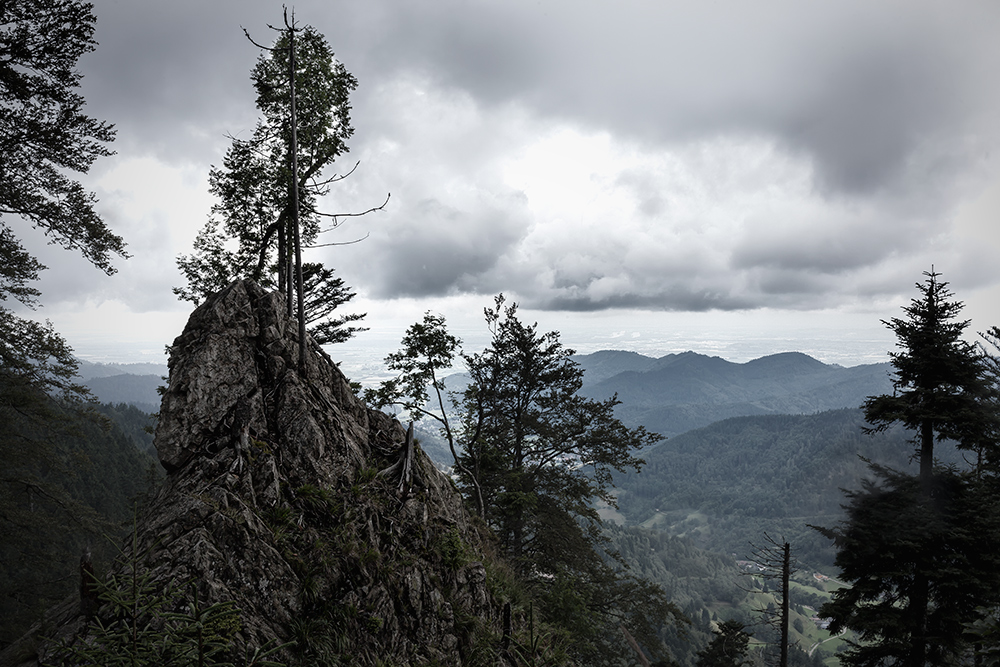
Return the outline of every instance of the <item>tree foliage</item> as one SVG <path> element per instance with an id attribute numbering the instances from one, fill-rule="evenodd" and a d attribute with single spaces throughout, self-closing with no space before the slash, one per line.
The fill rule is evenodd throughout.
<path id="1" fill-rule="evenodd" d="M 113 126 L 83 113 L 84 99 L 78 92 L 82 76 L 76 69 L 80 56 L 95 49 L 93 5 L 77 0 L 22 0 L 0 4 L 0 303 L 11 299 L 29 308 L 37 308 L 41 294 L 32 284 L 46 267 L 26 249 L 11 223 L 14 219 L 41 231 L 51 242 L 81 255 L 100 270 L 113 274 L 112 257 L 127 257 L 124 240 L 110 230 L 95 210 L 96 199 L 73 175 L 86 173 L 97 158 L 112 155 L 106 145 L 114 139 Z M 77 364 L 67 343 L 49 324 L 22 318 L 0 304 L 0 458 L 4 463 L 0 481 L 0 528 L 3 532 L 3 598 L 0 606 L 6 642 L 27 614 L 64 591 L 65 563 L 61 560 L 81 546 L 72 542 L 83 532 L 107 527 L 100 513 L 70 488 L 80 479 L 72 474 L 86 467 L 84 448 L 66 444 L 73 434 L 97 425 L 81 410 L 86 391 L 76 380 Z"/>
<path id="2" fill-rule="evenodd" d="M 478 485 L 478 479 L 464 466 L 456 448 L 456 433 L 451 424 L 445 402 L 446 389 L 442 373 L 452 367 L 456 356 L 459 352 L 461 341 L 447 331 L 444 317 L 427 312 L 421 322 L 415 323 L 408 328 L 402 341 L 402 350 L 387 356 L 385 361 L 389 370 L 397 372 L 397 377 L 384 382 L 378 389 L 366 391 L 365 399 L 376 406 L 398 405 L 406 410 L 413 421 L 419 421 L 422 417 L 427 416 L 438 421 L 456 466 L 473 489 L 475 505 L 479 514 L 484 515 L 482 495 Z M 430 397 L 429 390 L 434 390 L 434 399 Z"/>
<path id="3" fill-rule="evenodd" d="M 570 653 L 593 663 L 608 659 L 624 646 L 618 626 L 623 623 L 649 650 L 663 649 L 655 634 L 660 625 L 683 618 L 679 610 L 668 601 L 662 589 L 628 572 L 623 560 L 608 548 L 594 504 L 595 500 L 613 504 L 612 473 L 643 465 L 634 452 L 661 439 L 643 428 L 627 429 L 614 415 L 617 398 L 598 401 L 579 396 L 583 372 L 560 341 L 558 332 L 539 333 L 536 325 L 525 325 L 518 317 L 516 304 L 508 304 L 501 294 L 484 312 L 491 342 L 481 353 L 461 355 L 472 380 L 464 392 L 453 394 L 453 417 L 445 410 L 443 372 L 453 364 L 460 342 L 446 331 L 444 319 L 430 314 L 407 330 L 402 350 L 387 357 L 387 365 L 399 375 L 365 396 L 378 405 L 398 404 L 412 415 L 436 418 L 452 446 L 460 488 L 496 536 L 503 551 L 537 595 L 543 618 L 571 638 Z"/>
<path id="4" fill-rule="evenodd" d="M 524 564 L 549 563 L 543 555 L 559 548 L 548 540 L 558 525 L 577 517 L 596 522 L 593 499 L 613 504 L 612 473 L 639 468 L 644 462 L 632 453 L 659 441 L 661 437 L 640 427 L 628 430 L 614 415 L 617 397 L 599 401 L 579 396 L 584 371 L 570 358 L 574 351 L 562 346 L 557 332 L 539 333 L 536 325 L 526 325 L 517 318 L 517 304 L 507 305 L 502 295 L 496 298 L 494 307 L 484 310 L 491 337 L 490 345 L 482 352 L 464 357 L 472 380 L 462 399 L 463 421 L 467 434 L 462 461 L 482 486 L 487 508 L 484 518 L 494 529 L 511 558 Z"/>
<path id="5" fill-rule="evenodd" d="M 917 288 L 920 294 L 904 310 L 907 316 L 884 322 L 896 334 L 900 351 L 892 354 L 894 394 L 870 397 L 863 406 L 871 434 L 898 423 L 913 432 L 921 469 L 917 478 L 879 466 L 871 466 L 880 483 L 866 482 L 860 492 L 848 493 L 847 518 L 837 529 L 819 529 L 834 541 L 838 551 L 836 562 L 849 586 L 838 590 L 822 612 L 832 618 L 831 630 L 851 629 L 864 641 L 854 644 L 842 660 L 851 665 L 899 664 L 916 667 L 960 660 L 969 647 L 962 634 L 964 626 L 977 618 L 977 607 L 997 605 L 998 565 L 993 546 L 1000 537 L 993 479 L 983 478 L 981 465 L 974 476 L 935 466 L 935 442 L 952 441 L 957 448 L 979 452 L 981 461 L 995 461 L 995 394 L 982 353 L 961 337 L 969 322 L 956 320 L 962 307 L 933 270 Z"/>
<path id="6" fill-rule="evenodd" d="M 234 138 L 220 168 L 213 167 L 209 175 L 210 192 L 217 198 L 207 222 L 194 241 L 194 253 L 176 259 L 188 285 L 172 290 L 179 298 L 196 303 L 240 278 L 248 278 L 271 288 L 284 288 L 291 284 L 288 272 L 293 220 L 290 193 L 293 178 L 290 166 L 292 131 L 289 115 L 290 102 L 288 32 L 284 30 L 272 48 L 260 57 L 251 74 L 261 116 L 249 139 Z M 336 58 L 324 36 L 310 26 L 299 30 L 296 39 L 296 88 L 299 204 L 298 209 L 303 245 L 313 244 L 322 232 L 338 226 L 340 218 L 320 212 L 318 202 L 343 175 L 325 173 L 348 150 L 347 141 L 352 136 L 349 97 L 358 82 Z M 330 318 L 332 312 L 356 296 L 331 269 L 317 263 L 303 265 L 307 321 L 314 325 L 310 332 L 322 343 L 342 342 L 361 329 L 346 325 L 364 318 L 364 314 Z"/>
<path id="7" fill-rule="evenodd" d="M 977 347 L 961 338 L 969 322 L 956 320 L 964 304 L 953 299 L 947 283 L 938 279 L 941 274 L 925 271 L 926 281 L 916 285 L 920 295 L 904 308 L 907 318 L 895 318 L 882 322 L 895 333 L 900 351 L 890 353 L 893 370 L 894 394 L 869 397 L 864 404 L 865 416 L 872 432 L 883 430 L 898 422 L 913 432 L 922 476 L 929 476 L 934 465 L 934 441 L 952 440 L 961 449 L 976 450 L 985 445 L 993 431 L 992 425 L 996 418 L 989 410 L 988 400 L 991 389 L 985 377 L 986 368 Z"/>
<path id="8" fill-rule="evenodd" d="M 698 653 L 696 667 L 741 667 L 749 663 L 748 654 L 750 635 L 744 631 L 744 625 L 737 620 L 728 620 L 721 623 L 715 631 L 715 637 L 706 648 Z"/>
<path id="9" fill-rule="evenodd" d="M 79 582 L 77 570 L 80 553 L 91 544 L 96 561 L 108 555 L 103 534 L 117 534 L 120 525 L 129 519 L 131 506 L 159 482 L 159 462 L 119 425 L 122 419 L 130 429 L 141 429 L 142 415 L 123 406 L 95 406 L 98 411 L 112 416 L 109 422 L 76 404 L 59 401 L 34 387 L 21 387 L 12 394 L 10 385 L 0 384 L 0 416 L 5 426 L 0 431 L 0 460 L 5 461 L 0 477 L 0 526 L 5 537 L 0 542 L 0 647 L 17 638 L 49 606 L 65 598 Z"/>
<path id="10" fill-rule="evenodd" d="M 112 255 L 126 256 L 124 241 L 107 227 L 94 208 L 96 198 L 65 172 L 86 173 L 96 158 L 113 154 L 105 145 L 114 139 L 113 126 L 83 114 L 84 98 L 76 91 L 83 76 L 75 69 L 79 57 L 95 48 L 93 37 L 95 19 L 92 4 L 75 0 L 26 0 L 0 3 L 0 155 L 0 258 L 0 300 L 9 295 L 28 305 L 39 295 L 28 285 L 44 267 L 26 251 L 2 216 L 15 215 L 42 231 L 55 243 L 78 252 L 103 271 L 113 274 Z"/>
<path id="11" fill-rule="evenodd" d="M 184 584 L 174 581 L 165 586 L 159 584 L 144 561 L 149 555 L 138 550 L 137 532 L 134 528 L 130 543 L 119 550 L 115 571 L 103 579 L 88 571 L 83 574 L 91 579 L 80 590 L 90 589 L 97 607 L 89 613 L 90 622 L 82 634 L 64 643 L 55 653 L 55 665 L 101 665 L 105 667 L 133 667 L 151 665 L 162 667 L 234 667 L 233 639 L 241 629 L 240 611 L 233 602 L 204 603 L 195 583 Z M 239 664 L 244 667 L 282 667 L 282 663 L 272 661 L 267 658 L 277 651 L 276 647 L 248 649 Z"/>
<path id="12" fill-rule="evenodd" d="M 842 659 L 848 665 L 871 666 L 897 663 L 907 665 L 944 664 L 960 659 L 970 649 L 962 629 L 978 617 L 978 607 L 1000 604 L 1000 564 L 994 548 L 1000 534 L 996 502 L 962 475 L 950 470 L 936 470 L 927 489 L 927 481 L 875 466 L 878 482 L 866 481 L 860 491 L 848 493 L 847 516 L 841 527 L 824 531 L 838 546 L 837 566 L 850 586 L 838 589 L 820 613 L 833 619 L 829 630 L 834 633 L 846 628 L 855 631 L 862 641 L 853 644 Z"/>
<path id="13" fill-rule="evenodd" d="M 364 319 L 365 314 L 334 314 L 339 308 L 353 299 L 356 295 L 344 282 L 342 278 L 334 276 L 334 271 L 319 263 L 304 263 L 302 267 L 304 290 L 304 311 L 309 332 L 317 344 L 323 345 L 345 342 L 359 332 L 366 331 L 367 328 L 350 325 Z"/>
<path id="14" fill-rule="evenodd" d="M 11 298 L 30 308 L 36 307 L 41 293 L 31 285 L 46 267 L 25 248 L 8 222 L 11 215 L 42 231 L 54 243 L 78 252 L 104 272 L 113 274 L 112 255 L 126 257 L 125 242 L 108 228 L 95 209 L 96 198 L 69 176 L 69 172 L 86 173 L 96 158 L 113 154 L 105 145 L 114 139 L 113 126 L 83 114 L 84 98 L 76 91 L 83 76 L 75 69 L 78 59 L 97 45 L 93 38 L 95 18 L 91 4 L 74 0 L 28 0 L 0 3 L 0 156 L 0 290 L 0 302 Z M 70 381 L 76 369 L 68 347 L 49 325 L 42 325 L 14 316 L 7 308 L 0 306 L 0 349 L 6 381 L 33 382 L 42 389 L 78 390 Z"/>

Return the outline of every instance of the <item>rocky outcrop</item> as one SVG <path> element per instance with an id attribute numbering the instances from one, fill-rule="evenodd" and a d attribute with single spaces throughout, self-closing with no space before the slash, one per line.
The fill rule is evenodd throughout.
<path id="1" fill-rule="evenodd" d="M 168 477 L 137 528 L 138 552 L 158 583 L 191 582 L 204 602 L 232 601 L 240 611 L 239 622 L 229 638 L 237 664 L 247 648 L 286 645 L 274 658 L 291 664 L 333 664 L 337 656 L 346 664 L 461 665 L 500 634 L 498 604 L 490 592 L 494 585 L 492 566 L 481 557 L 485 546 L 452 483 L 417 448 L 410 483 L 400 485 L 394 464 L 406 451 L 406 432 L 396 420 L 361 403 L 336 365 L 317 347 L 310 347 L 300 374 L 296 326 L 285 314 L 283 298 L 250 282 L 237 282 L 198 308 L 171 348 L 169 384 L 163 398 L 155 443 Z M 85 625 L 68 608 L 60 625 L 63 637 L 71 637 Z"/>

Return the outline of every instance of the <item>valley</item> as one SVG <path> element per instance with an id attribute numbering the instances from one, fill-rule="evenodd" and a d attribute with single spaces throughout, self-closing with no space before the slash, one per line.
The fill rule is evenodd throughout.
<path id="1" fill-rule="evenodd" d="M 642 424 L 669 437 L 642 453 L 646 463 L 641 472 L 615 477 L 618 508 L 601 507 L 609 543 L 636 572 L 662 586 L 692 620 L 693 644 L 709 642 L 711 622 L 736 617 L 755 629 L 756 641 L 767 641 L 772 631 L 754 621 L 776 601 L 766 581 L 740 572 L 737 565 L 766 534 L 791 542 L 800 569 L 792 584 L 794 640 L 800 649 L 799 664 L 835 663 L 834 654 L 843 641 L 824 630 L 815 612 L 836 587 L 832 545 L 809 525 L 834 526 L 841 518 L 842 489 L 857 487 L 871 460 L 905 470 L 910 463 L 906 434 L 897 430 L 871 437 L 862 434 L 861 402 L 869 395 L 890 390 L 887 363 L 847 368 L 825 364 L 800 353 L 785 353 L 738 364 L 692 352 L 656 358 L 620 351 L 604 351 L 573 358 L 585 369 L 583 395 L 601 399 L 617 393 L 622 402 L 616 414 L 630 427 Z M 129 403 L 147 410 L 152 393 L 164 380 L 144 368 L 90 367 L 87 383 L 101 401 Z M 451 454 L 429 420 L 416 423 L 421 446 L 442 469 L 451 466 Z M 667 643 L 683 656 L 685 642 L 665 629 Z M 465 386 L 466 377 L 453 374 L 446 382 L 453 390 Z M 946 461 L 961 464 L 961 457 L 945 453 Z M 816 572 L 830 579 L 818 581 Z"/>

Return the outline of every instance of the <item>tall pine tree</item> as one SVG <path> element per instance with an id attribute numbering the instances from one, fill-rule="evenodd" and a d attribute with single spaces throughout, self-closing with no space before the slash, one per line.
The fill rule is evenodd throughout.
<path id="1" fill-rule="evenodd" d="M 198 303 L 237 279 L 246 278 L 290 294 L 289 260 L 294 250 L 291 161 L 292 129 L 290 124 L 289 33 L 286 29 L 268 52 L 262 55 L 251 73 L 261 117 L 250 139 L 234 138 L 220 168 L 213 167 L 209 175 L 210 192 L 217 198 L 209 219 L 194 241 L 194 253 L 176 259 L 188 285 L 172 290 L 180 299 Z M 303 245 L 311 245 L 324 230 L 338 226 L 339 217 L 321 213 L 318 203 L 343 176 L 326 172 L 348 149 L 347 142 L 354 132 L 351 122 L 349 97 L 358 82 L 335 56 L 325 37 L 309 25 L 296 31 L 296 85 L 298 213 Z M 317 262 L 303 265 L 307 324 L 318 343 L 342 342 L 361 329 L 348 325 L 365 317 L 358 314 L 332 317 L 333 312 L 356 296 L 331 269 Z"/>
<path id="2" fill-rule="evenodd" d="M 962 625 L 975 619 L 977 606 L 997 604 L 999 562 L 991 545 L 1000 537 L 992 501 L 972 476 L 934 467 L 935 444 L 950 440 L 960 449 L 981 452 L 993 434 L 992 388 L 979 350 L 961 338 L 969 322 L 956 319 L 962 308 L 933 269 L 917 287 L 919 294 L 905 310 L 906 316 L 884 322 L 896 335 L 900 350 L 891 354 L 894 394 L 871 397 L 863 404 L 870 434 L 900 424 L 915 434 L 912 440 L 920 466 L 917 478 L 873 465 L 879 483 L 868 482 L 860 492 L 850 493 L 845 523 L 835 529 L 820 529 L 838 545 L 836 563 L 850 587 L 839 589 L 821 612 L 832 618 L 831 631 L 847 628 L 858 633 L 864 641 L 853 645 L 842 660 L 849 665 L 869 666 L 895 664 L 911 667 L 946 663 L 959 659 L 968 648 L 962 637 Z"/>
<path id="3" fill-rule="evenodd" d="M 508 304 L 501 294 L 484 314 L 491 334 L 489 346 L 480 353 L 462 356 L 472 381 L 465 392 L 455 398 L 456 420 L 445 415 L 441 371 L 451 366 L 459 341 L 447 333 L 443 319 L 429 314 L 407 331 L 403 350 L 387 357 L 388 366 L 400 375 L 365 396 L 380 405 L 401 404 L 413 415 L 425 414 L 439 420 L 457 456 L 457 476 L 465 495 L 496 535 L 500 545 L 538 601 L 543 619 L 562 632 L 574 657 L 584 664 L 601 664 L 626 651 L 619 627 L 624 625 L 648 651 L 662 656 L 664 649 L 655 629 L 684 617 L 657 586 L 628 572 L 623 560 L 609 549 L 594 501 L 613 503 L 612 473 L 643 465 L 635 452 L 662 439 L 641 427 L 629 430 L 614 415 L 617 397 L 598 402 L 578 395 L 584 372 L 560 341 L 558 332 L 539 333 L 537 324 L 528 325 L 519 320 L 516 304 Z M 433 389 L 437 400 L 429 402 L 428 386 Z"/>
<path id="4" fill-rule="evenodd" d="M 893 394 L 869 397 L 863 405 L 866 419 L 871 425 L 869 432 L 880 432 L 897 423 L 912 431 L 922 479 L 929 480 L 934 466 L 934 445 L 936 441 L 951 440 L 961 449 L 976 450 L 990 437 L 993 419 L 988 401 L 991 390 L 982 356 L 976 346 L 962 339 L 970 321 L 956 319 L 964 305 L 953 299 L 947 283 L 939 280 L 940 273 L 925 271 L 926 281 L 915 285 L 921 295 L 904 308 L 907 318 L 895 318 L 882 322 L 895 333 L 900 351 L 889 353 L 893 369 Z"/>

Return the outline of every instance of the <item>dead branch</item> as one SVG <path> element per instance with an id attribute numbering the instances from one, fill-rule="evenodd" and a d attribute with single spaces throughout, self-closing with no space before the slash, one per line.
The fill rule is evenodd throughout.
<path id="1" fill-rule="evenodd" d="M 367 239 L 370 235 L 370 233 L 366 233 L 364 237 L 350 241 L 344 242 L 334 242 L 323 244 L 305 245 L 304 248 L 316 248 L 336 246 L 350 245 L 355 244 Z"/>
<path id="2" fill-rule="evenodd" d="M 391 197 L 391 193 L 387 193 L 387 197 L 381 205 L 373 207 L 363 212 L 347 213 L 328 213 L 316 212 L 318 216 L 334 218 L 335 222 L 334 227 L 329 229 L 334 229 L 340 224 L 336 222 L 336 218 L 360 217 L 370 213 L 383 210 L 388 203 Z"/>

